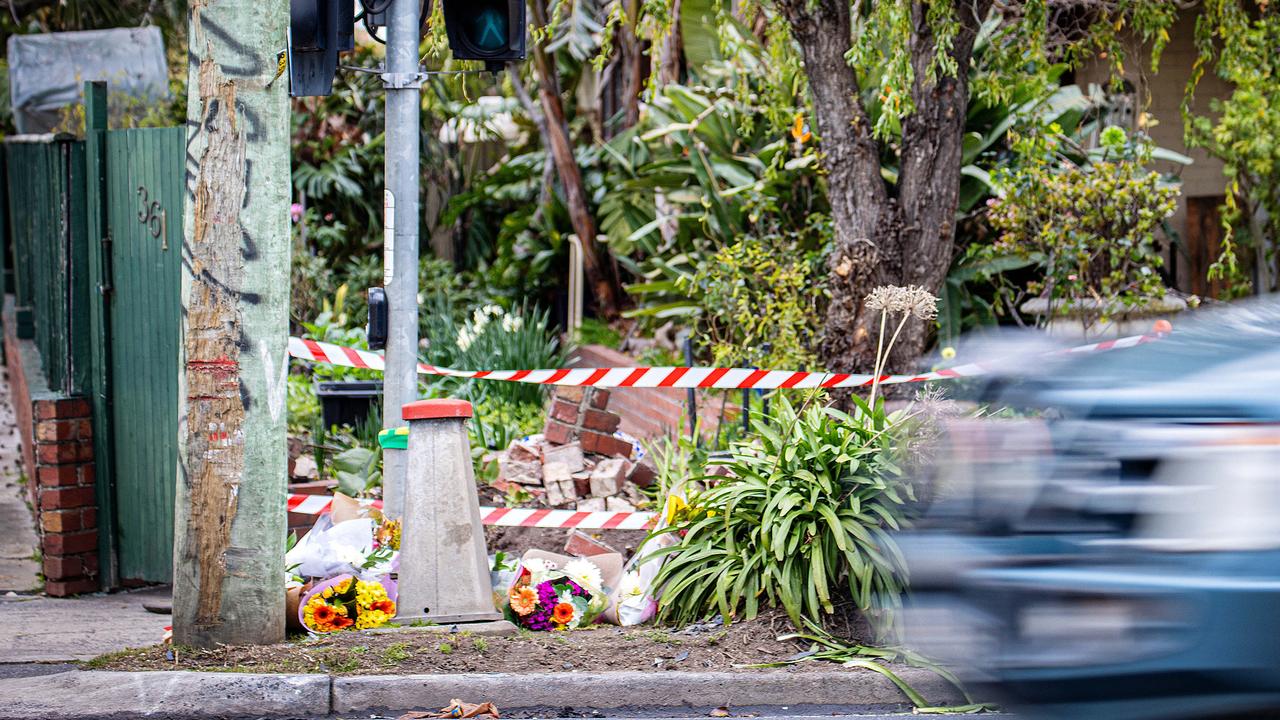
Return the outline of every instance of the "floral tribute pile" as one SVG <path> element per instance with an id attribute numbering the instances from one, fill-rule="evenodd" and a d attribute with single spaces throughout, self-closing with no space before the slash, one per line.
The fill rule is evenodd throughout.
<path id="1" fill-rule="evenodd" d="M 388 520 L 375 510 L 370 511 L 350 501 L 347 515 L 359 513 L 364 516 L 348 517 L 322 516 L 308 534 L 294 544 L 286 555 L 291 577 L 286 597 L 298 598 L 295 614 L 293 600 L 289 600 L 291 617 L 295 616 L 301 629 L 316 633 L 371 629 L 389 624 L 396 614 L 396 582 L 392 579 L 398 565 L 401 525 L 398 520 Z"/>
<path id="2" fill-rule="evenodd" d="M 560 567 L 558 562 L 537 558 L 526 558 L 522 563 L 519 574 L 508 592 L 507 618 L 517 625 L 532 630 L 566 630 L 582 627 L 595 621 L 607 607 L 609 602 L 600 568 L 588 559 L 580 558 L 569 560 Z"/>
<path id="3" fill-rule="evenodd" d="M 378 581 L 362 580 L 349 575 L 341 575 L 321 582 L 311 589 L 300 604 L 299 615 L 304 627 L 312 632 L 325 633 L 349 629 L 361 630 L 383 626 L 396 615 L 396 606 L 391 596 L 395 589 L 386 587 L 389 580 Z"/>

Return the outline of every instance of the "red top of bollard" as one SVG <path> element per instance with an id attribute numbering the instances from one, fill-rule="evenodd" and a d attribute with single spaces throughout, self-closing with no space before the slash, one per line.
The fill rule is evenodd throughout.
<path id="1" fill-rule="evenodd" d="M 402 416 L 405 421 L 430 419 L 469 418 L 473 416 L 472 404 L 466 400 L 454 399 L 426 399 L 405 404 L 402 409 Z"/>

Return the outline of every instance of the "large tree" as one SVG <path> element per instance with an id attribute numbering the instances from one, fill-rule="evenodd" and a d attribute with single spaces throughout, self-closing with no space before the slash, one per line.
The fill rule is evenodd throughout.
<path id="1" fill-rule="evenodd" d="M 854 46 L 852 8 L 849 0 L 777 0 L 777 4 L 803 54 L 823 156 L 835 233 L 834 249 L 828 259 L 831 297 L 821 355 L 829 369 L 870 368 L 874 350 L 870 314 L 863 311 L 863 299 L 876 285 L 913 284 L 937 290 L 950 266 L 959 189 L 964 123 L 969 99 L 968 74 L 974 42 L 992 0 L 919 0 L 903 4 L 910 30 L 904 47 L 894 48 L 909 57 L 909 99 L 914 109 L 902 118 L 896 193 L 881 175 L 882 148 L 863 100 L 858 76 L 846 58 Z M 924 322 L 914 321 L 905 332 L 899 357 L 912 358 L 922 350 L 926 333 Z M 938 4 L 950 4 L 948 11 L 937 13 Z"/>
<path id="2" fill-rule="evenodd" d="M 944 281 L 952 259 L 971 78 L 984 77 L 984 91 L 997 94 L 1019 76 L 1046 72 L 1053 61 L 1077 60 L 1092 50 L 1118 65 L 1123 54 L 1119 34 L 1129 19 L 1144 37 L 1156 35 L 1172 18 L 1173 4 L 1164 0 L 1102 0 L 1086 4 L 1037 1 L 996 3 L 991 0 L 773 0 L 769 9 L 781 15 L 802 55 L 820 143 L 835 236 L 828 260 L 830 301 L 820 355 L 827 368 L 843 370 L 870 369 L 876 347 L 871 314 L 864 309 L 864 298 L 876 285 L 919 285 L 936 292 Z M 890 366 L 903 368 L 924 350 L 930 328 L 922 321 L 911 321 L 899 342 Z M 974 47 L 986 21 L 998 28 L 985 55 L 982 73 L 974 72 Z"/>

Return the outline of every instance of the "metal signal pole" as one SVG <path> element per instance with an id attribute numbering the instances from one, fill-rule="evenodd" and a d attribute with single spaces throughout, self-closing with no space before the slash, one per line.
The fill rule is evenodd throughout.
<path id="1" fill-rule="evenodd" d="M 420 92 L 423 76 L 419 68 L 420 0 L 392 0 L 388 15 L 386 57 L 386 71 L 382 76 L 386 93 L 386 135 L 384 221 L 384 285 L 387 294 L 389 317 L 383 395 L 383 427 L 390 428 L 403 426 L 402 406 L 417 399 L 419 204 Z M 394 518 L 402 517 L 407 462 L 404 450 L 387 449 L 384 453 L 384 504 L 387 515 Z"/>

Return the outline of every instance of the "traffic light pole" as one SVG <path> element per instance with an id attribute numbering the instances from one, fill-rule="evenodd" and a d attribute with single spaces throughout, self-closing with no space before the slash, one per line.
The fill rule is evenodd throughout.
<path id="1" fill-rule="evenodd" d="M 386 60 L 386 72 L 382 75 L 386 92 L 386 133 L 384 217 L 384 284 L 387 296 L 389 316 L 383 396 L 383 427 L 388 428 L 403 426 L 402 406 L 417 399 L 419 208 L 420 91 L 423 76 L 419 69 L 420 0 L 392 0 L 388 14 Z M 384 507 L 388 517 L 397 518 L 403 515 L 407 461 L 405 450 L 384 450 Z"/>

